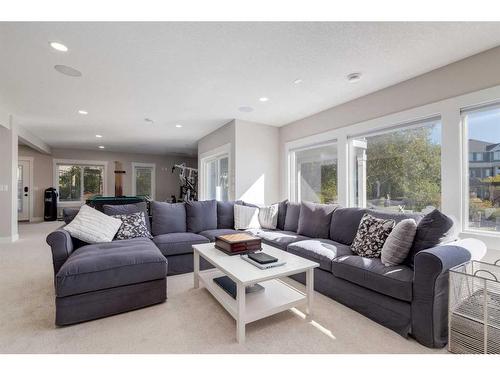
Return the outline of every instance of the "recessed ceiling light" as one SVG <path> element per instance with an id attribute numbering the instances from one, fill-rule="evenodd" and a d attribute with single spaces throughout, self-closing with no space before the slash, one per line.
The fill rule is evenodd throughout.
<path id="1" fill-rule="evenodd" d="M 252 112 L 255 110 L 252 107 L 248 106 L 241 106 L 237 109 L 241 112 L 247 112 L 245 113 Z"/>
<path id="2" fill-rule="evenodd" d="M 66 52 L 68 51 L 68 47 L 63 44 L 59 42 L 51 41 L 53 42 L 49 42 L 49 45 L 54 49 L 61 52 Z"/>
<path id="3" fill-rule="evenodd" d="M 259 101 L 264 102 L 270 101 L 269 100 L 269 98 L 265 97 L 261 97 L 260 96 Z"/>
<path id="4" fill-rule="evenodd" d="M 62 74 L 73 77 L 81 77 L 82 75 L 83 74 L 79 71 L 71 67 L 64 65 L 55 65 L 54 68 L 57 71 Z"/>
<path id="5" fill-rule="evenodd" d="M 78 110 L 78 113 L 82 115 L 87 115 L 88 113 L 88 111 L 84 110 Z"/>
<path id="6" fill-rule="evenodd" d="M 175 127 L 177 128 L 181 128 L 184 127 L 180 124 L 176 124 Z"/>
<path id="7" fill-rule="evenodd" d="M 359 81 L 361 78 L 361 73 L 352 73 L 347 76 L 347 80 L 351 83 L 355 83 Z"/>
<path id="8" fill-rule="evenodd" d="M 295 84 L 299 84 L 303 82 L 303 80 L 301 79 L 297 79 L 292 82 Z"/>
<path id="9" fill-rule="evenodd" d="M 100 149 L 104 149 L 106 147 L 102 145 L 101 145 L 97 147 Z"/>
<path id="10" fill-rule="evenodd" d="M 95 137 L 98 138 L 102 138 L 103 136 L 99 134 L 96 134 Z"/>

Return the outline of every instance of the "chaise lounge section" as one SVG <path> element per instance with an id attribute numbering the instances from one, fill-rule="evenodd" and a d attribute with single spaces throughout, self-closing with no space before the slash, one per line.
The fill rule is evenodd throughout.
<path id="1" fill-rule="evenodd" d="M 425 243 L 430 244 L 426 231 L 443 231 L 443 243 L 436 243 L 416 252 L 411 252 L 402 265 L 385 266 L 379 258 L 364 258 L 352 252 L 351 246 L 365 212 L 379 218 L 392 219 L 397 222 L 410 217 L 419 223 L 424 215 L 395 213 L 357 208 L 341 208 L 335 205 L 323 205 L 304 202 L 300 204 L 285 201 L 279 203 L 277 229 L 250 229 L 246 231 L 261 238 L 263 242 L 320 264 L 314 275 L 315 290 L 353 309 L 405 337 L 410 335 L 423 345 L 430 347 L 443 347 L 447 340 L 448 269 L 471 259 L 480 260 L 487 250 L 481 241 L 470 239 L 459 240 L 446 234 L 454 233 L 454 227 L 439 228 L 438 220 L 425 219 L 432 227 L 416 227 Z M 214 200 L 171 204 L 159 202 L 151 202 L 152 215 L 151 230 L 154 238 L 116 241 L 107 244 L 85 245 L 74 239 L 62 228 L 48 236 L 47 240 L 52 248 L 56 286 L 57 325 L 69 324 L 140 307 L 127 301 L 129 296 L 113 295 L 117 308 L 107 307 L 100 311 L 96 302 L 99 297 L 118 289 L 137 294 L 142 287 L 152 286 L 139 304 L 145 305 L 164 301 L 166 297 L 160 284 L 166 287 L 167 262 L 169 276 L 193 271 L 193 244 L 213 242 L 217 235 L 239 233 L 234 228 L 234 204 L 252 205 L 242 202 L 218 202 Z M 91 273 L 96 277 L 104 277 L 102 284 L 84 277 L 70 278 L 73 263 L 87 253 L 89 264 L 96 261 L 96 268 L 106 264 L 105 257 L 115 266 L 124 260 L 113 259 L 112 253 L 119 258 L 125 254 L 117 249 L 124 247 L 142 248 L 150 258 L 144 258 L 134 267 L 130 266 L 131 271 L 143 275 L 135 279 L 119 277 L 120 285 L 114 284 L 106 271 Z M 90 304 L 89 312 L 75 318 L 71 304 Z M 107 213 L 139 210 L 130 205 L 108 209 Z M 140 266 L 140 262 L 153 264 L 154 272 Z M 301 274 L 292 277 L 305 284 L 305 275 Z M 204 260 L 201 265 L 202 270 L 212 266 Z M 68 283 L 79 284 L 68 289 Z M 160 269 L 160 263 L 164 265 L 164 275 Z"/>

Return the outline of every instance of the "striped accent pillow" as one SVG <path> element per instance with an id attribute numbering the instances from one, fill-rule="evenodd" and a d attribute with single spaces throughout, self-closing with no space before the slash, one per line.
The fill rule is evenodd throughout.
<path id="1" fill-rule="evenodd" d="M 277 225 L 278 219 L 279 204 L 274 204 L 270 206 L 260 207 L 259 210 L 259 221 L 262 228 L 267 229 L 276 229 Z"/>

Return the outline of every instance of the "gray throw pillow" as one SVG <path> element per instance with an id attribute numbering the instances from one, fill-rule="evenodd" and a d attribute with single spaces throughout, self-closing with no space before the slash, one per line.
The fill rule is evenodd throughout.
<path id="1" fill-rule="evenodd" d="M 414 219 L 404 219 L 397 223 L 387 238 L 382 248 L 381 255 L 381 262 L 387 266 L 393 266 L 402 264 L 407 257 L 411 249 L 417 228 L 417 225 Z"/>
<path id="2" fill-rule="evenodd" d="M 384 243 L 394 227 L 395 223 L 393 219 L 388 220 L 376 218 L 366 213 L 362 218 L 355 238 L 351 246 L 351 250 L 357 255 L 368 258 L 376 258 L 380 256 Z"/>
<path id="3" fill-rule="evenodd" d="M 309 202 L 302 202 L 300 210 L 297 233 L 306 236 L 313 238 L 323 238 L 327 239 L 329 236 L 330 225 L 332 214 L 338 206 L 334 205 Z"/>
<path id="4" fill-rule="evenodd" d="M 285 221 L 283 229 L 286 231 L 290 231 L 295 232 L 297 231 L 301 205 L 298 203 L 288 202 L 286 212 Z"/>
<path id="5" fill-rule="evenodd" d="M 198 233 L 206 230 L 217 229 L 217 200 L 207 200 L 205 201 L 194 201 L 186 202 L 186 214 L 187 232 Z"/>
<path id="6" fill-rule="evenodd" d="M 417 230 L 413 244 L 408 257 L 404 263 L 413 268 L 414 259 L 415 255 L 420 251 L 434 247 L 444 243 L 452 241 L 457 239 L 457 229 L 452 218 L 445 215 L 436 209 L 424 216 L 417 226 Z"/>
<path id="7" fill-rule="evenodd" d="M 278 203 L 278 214 L 277 229 L 282 230 L 284 230 L 287 207 L 288 200 L 287 199 Z"/>

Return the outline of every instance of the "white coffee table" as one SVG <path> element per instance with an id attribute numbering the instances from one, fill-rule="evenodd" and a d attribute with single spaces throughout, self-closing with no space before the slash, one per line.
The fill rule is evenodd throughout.
<path id="1" fill-rule="evenodd" d="M 320 264 L 286 252 L 268 245 L 262 244 L 264 252 L 287 262 L 284 265 L 268 269 L 262 270 L 242 259 L 237 255 L 230 256 L 215 248 L 214 243 L 193 245 L 194 257 L 194 287 L 199 288 L 200 280 L 205 287 L 236 321 L 237 329 L 236 336 L 238 343 L 243 343 L 245 339 L 245 328 L 246 324 L 295 307 L 305 305 L 306 309 L 306 318 L 311 321 L 314 285 L 313 269 Z M 227 293 L 212 280 L 223 275 L 229 276 L 237 285 L 237 296 L 236 300 Z M 300 291 L 280 279 L 281 278 L 306 271 L 306 294 Z M 215 268 L 200 272 L 200 256 L 212 264 Z M 257 283 L 264 287 L 262 291 L 246 294 L 246 287 Z"/>

